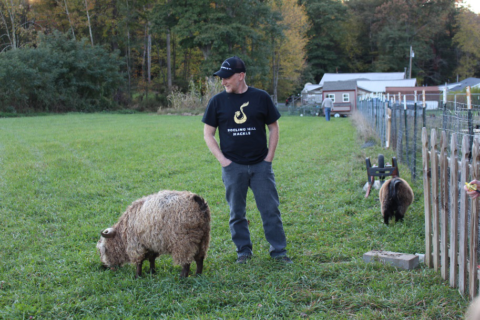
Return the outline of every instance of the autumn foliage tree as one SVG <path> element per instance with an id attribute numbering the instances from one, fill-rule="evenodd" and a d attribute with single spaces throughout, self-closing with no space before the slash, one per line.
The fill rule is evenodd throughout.
<path id="1" fill-rule="evenodd" d="M 299 81 L 304 70 L 307 66 L 306 61 L 306 46 L 308 41 L 307 34 L 309 26 L 308 18 L 304 5 L 298 5 L 297 0 L 284 0 L 272 3 L 272 9 L 281 13 L 282 20 L 278 23 L 283 32 L 283 36 L 277 38 L 274 42 L 271 65 L 272 65 L 272 82 L 274 99 L 277 99 L 277 91 L 285 93 L 281 96 L 284 97 L 294 93 L 294 89 L 300 84 Z"/>
<path id="2" fill-rule="evenodd" d="M 468 10 L 462 10 L 457 23 L 458 30 L 453 39 L 459 51 L 459 64 L 456 73 L 463 78 L 470 77 L 480 74 L 480 16 Z"/>
<path id="3" fill-rule="evenodd" d="M 116 61 L 126 80 L 118 91 L 136 106 L 149 102 L 156 110 L 159 104 L 167 105 L 167 94 L 173 90 L 186 92 L 192 82 L 201 89 L 205 84 L 205 76 L 210 76 L 225 58 L 234 55 L 242 57 L 247 64 L 249 84 L 267 90 L 278 101 L 298 92 L 305 82 L 318 82 L 325 72 L 344 72 L 404 71 L 409 65 L 409 51 L 411 45 L 415 54 L 411 75 L 422 84 L 432 85 L 454 80 L 457 73 L 462 77 L 480 75 L 478 44 L 478 15 L 460 7 L 456 0 L 197 0 L 1 0 L 0 4 L 0 55 L 9 56 L 8 52 L 38 47 L 38 32 L 49 35 L 57 31 L 64 33 L 69 40 L 100 47 L 110 53 L 118 50 Z"/>

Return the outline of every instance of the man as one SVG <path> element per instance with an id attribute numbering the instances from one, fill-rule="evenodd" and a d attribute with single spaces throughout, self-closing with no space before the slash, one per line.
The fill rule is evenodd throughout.
<path id="1" fill-rule="evenodd" d="M 220 70 L 213 74 L 221 78 L 225 91 L 216 95 L 210 100 L 203 118 L 204 126 L 204 138 L 209 149 L 219 162 L 222 167 L 222 178 L 226 191 L 226 199 L 230 208 L 230 218 L 229 223 L 232 239 L 237 248 L 237 263 L 246 263 L 253 255 L 252 246 L 246 213 L 246 199 L 248 188 L 252 190 L 262 218 L 265 236 L 270 245 L 270 254 L 272 258 L 285 263 L 293 263 L 286 255 L 286 239 L 279 209 L 279 202 L 272 165 L 279 138 L 279 128 L 277 120 L 281 117 L 269 95 L 264 91 L 247 86 L 245 79 L 246 75 L 246 70 L 244 62 L 236 56 L 228 59 L 223 62 Z M 215 134 L 218 127 L 219 131 L 220 147 L 215 138 Z M 266 124 L 269 132 L 269 142 L 267 146 Z"/>
<path id="2" fill-rule="evenodd" d="M 331 108 L 333 107 L 333 103 L 332 99 L 327 96 L 322 103 L 322 107 L 324 108 L 325 112 L 326 121 L 330 121 L 330 116 Z"/>

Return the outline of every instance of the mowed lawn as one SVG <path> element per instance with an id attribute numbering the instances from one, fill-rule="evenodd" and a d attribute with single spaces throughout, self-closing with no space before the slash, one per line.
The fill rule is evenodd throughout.
<path id="1" fill-rule="evenodd" d="M 0 318 L 7 319 L 281 319 L 461 319 L 469 302 L 440 278 L 440 274 L 423 266 L 413 271 L 404 271 L 381 263 L 365 264 L 361 255 L 372 249 L 412 253 L 424 253 L 423 197 L 420 180 L 414 187 L 416 198 L 403 223 L 384 226 L 376 190 L 366 199 L 362 188 L 366 181 L 365 156 L 375 160 L 380 152 L 389 160 L 393 154 L 378 147 L 363 149 L 350 119 L 336 118 L 327 123 L 324 118 L 283 116 L 280 120 L 280 140 L 274 164 L 289 252 L 295 264 L 286 266 L 273 262 L 268 253 L 269 246 L 264 238 L 261 220 L 250 192 L 247 209 L 254 246 L 254 258 L 246 265 L 235 265 L 236 254 L 228 228 L 228 208 L 225 201 L 220 166 L 203 141 L 203 126 L 200 116 L 83 114 L 69 114 L 31 118 L 0 119 Z M 157 274 L 134 279 L 134 266 L 128 265 L 116 270 L 103 271 L 95 247 L 101 230 L 112 225 L 132 201 L 162 189 L 189 190 L 207 199 L 212 212 L 212 238 L 203 276 L 179 279 L 180 267 L 173 265 L 170 257 L 163 256 L 156 260 Z M 401 166 L 401 176 L 411 182 L 410 174 Z"/>

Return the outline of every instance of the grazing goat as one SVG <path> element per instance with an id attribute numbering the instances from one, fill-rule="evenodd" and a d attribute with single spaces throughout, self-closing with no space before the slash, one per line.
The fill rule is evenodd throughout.
<path id="1" fill-rule="evenodd" d="M 395 221 L 403 220 L 405 213 L 410 205 L 414 199 L 414 195 L 412 190 L 408 183 L 404 180 L 398 177 L 394 177 L 383 184 L 379 192 L 379 196 L 381 204 L 381 209 L 385 224 L 388 225 L 390 218 L 395 217 Z"/>
<path id="2" fill-rule="evenodd" d="M 191 263 L 194 259 L 197 265 L 196 274 L 201 274 L 203 270 L 203 263 L 210 243 L 210 211 L 208 205 L 204 199 L 197 195 L 186 191 L 181 192 L 165 190 L 142 198 L 133 202 L 122 215 L 114 226 L 103 231 L 97 245 L 101 261 L 105 267 L 121 266 L 126 263 L 136 263 L 136 276 L 141 277 L 143 262 L 148 259 L 150 263 L 150 272 L 155 274 L 155 259 L 161 254 L 171 254 L 174 264 L 183 266 L 180 277 L 188 277 Z"/>

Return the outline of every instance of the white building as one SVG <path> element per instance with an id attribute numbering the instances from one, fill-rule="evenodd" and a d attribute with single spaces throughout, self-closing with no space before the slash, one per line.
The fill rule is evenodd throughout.
<path id="1" fill-rule="evenodd" d="M 416 79 L 406 79 L 406 72 L 391 72 L 387 73 L 325 73 L 319 84 L 306 83 L 302 92 L 302 104 L 320 104 L 323 100 L 324 95 L 330 97 L 334 102 L 334 106 L 332 112 L 347 114 L 356 109 L 356 101 L 358 97 L 373 96 L 380 96 L 385 94 L 387 87 L 416 87 Z"/>

